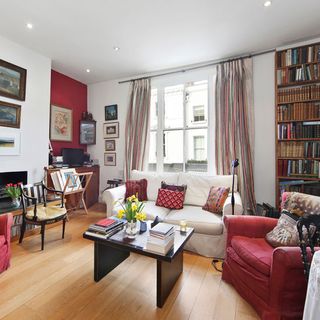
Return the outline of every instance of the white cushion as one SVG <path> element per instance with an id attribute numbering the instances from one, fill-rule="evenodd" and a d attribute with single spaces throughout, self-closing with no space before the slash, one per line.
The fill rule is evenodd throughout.
<path id="1" fill-rule="evenodd" d="M 217 214 L 211 213 L 202 209 L 201 207 L 185 205 L 183 209 L 177 210 L 171 210 L 169 214 L 165 217 L 164 221 L 168 223 L 179 225 L 180 220 L 187 220 L 187 226 L 195 228 L 194 232 L 197 233 L 212 235 L 221 235 L 223 232 L 223 227 L 222 216 Z"/>
<path id="2" fill-rule="evenodd" d="M 171 210 L 163 207 L 156 206 L 154 201 L 145 201 L 143 202 L 145 205 L 143 211 L 144 212 L 145 212 L 147 216 L 147 220 L 155 220 L 153 219 L 157 216 L 162 220 L 165 218 L 170 211 Z M 119 205 L 118 205 L 114 207 L 112 211 L 112 214 L 115 215 L 119 212 L 117 211 L 123 208 Z"/>
<path id="3" fill-rule="evenodd" d="M 164 181 L 169 184 L 177 184 L 178 178 L 178 173 L 163 173 L 159 174 L 154 172 L 145 172 L 134 170 L 131 173 L 131 178 L 129 179 L 136 180 L 145 179 L 148 181 L 147 190 L 147 194 L 148 200 L 151 200 L 156 201 L 158 193 L 158 190 L 161 186 L 161 181 Z"/>
<path id="4" fill-rule="evenodd" d="M 190 205 L 203 206 L 206 202 L 211 186 L 221 186 L 228 187 L 232 188 L 232 175 L 224 175 L 210 176 L 202 174 L 179 173 L 178 184 L 183 186 L 183 184 L 187 185 L 187 189 L 184 203 Z M 235 175 L 235 192 L 236 190 L 237 182 L 237 178 Z"/>

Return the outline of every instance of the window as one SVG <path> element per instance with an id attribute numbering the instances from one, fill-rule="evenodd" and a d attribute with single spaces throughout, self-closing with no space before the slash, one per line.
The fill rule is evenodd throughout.
<path id="1" fill-rule="evenodd" d="M 208 81 L 201 81 L 157 88 L 152 90 L 151 105 L 150 137 L 149 142 L 149 171 L 155 171 L 175 172 L 184 171 L 207 171 L 207 147 L 208 125 Z"/>

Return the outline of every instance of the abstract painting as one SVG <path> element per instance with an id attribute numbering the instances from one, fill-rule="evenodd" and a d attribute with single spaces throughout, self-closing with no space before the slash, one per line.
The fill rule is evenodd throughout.
<path id="1" fill-rule="evenodd" d="M 72 114 L 72 110 L 67 108 L 55 105 L 51 105 L 50 128 L 50 140 L 55 141 L 67 141 L 71 142 L 72 140 L 72 129 L 73 123 Z"/>

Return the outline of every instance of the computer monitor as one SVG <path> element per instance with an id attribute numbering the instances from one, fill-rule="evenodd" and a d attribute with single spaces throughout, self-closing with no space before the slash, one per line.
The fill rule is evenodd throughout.
<path id="1" fill-rule="evenodd" d="M 84 161 L 84 150 L 79 148 L 63 148 L 62 151 L 63 160 L 63 164 L 72 167 L 82 166 Z"/>

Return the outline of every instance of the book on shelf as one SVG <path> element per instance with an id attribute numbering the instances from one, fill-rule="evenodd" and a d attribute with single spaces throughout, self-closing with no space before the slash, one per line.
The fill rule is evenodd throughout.
<path id="1" fill-rule="evenodd" d="M 315 119 L 320 119 L 320 102 L 311 102 L 307 103 L 300 103 L 282 104 L 278 106 L 277 114 L 278 116 L 277 117 L 278 121 L 292 121 L 297 120 L 312 121 Z"/>
<path id="2" fill-rule="evenodd" d="M 287 177 L 302 176 L 308 178 L 320 178 L 319 165 L 320 161 L 318 160 L 313 160 L 301 159 L 297 160 L 279 159 L 278 162 L 278 175 L 285 177 L 286 175 Z"/>
<path id="3" fill-rule="evenodd" d="M 320 99 L 320 85 L 316 84 L 317 85 L 306 85 L 298 87 L 292 88 L 282 88 L 278 89 L 278 103 L 288 103 L 297 101 L 301 102 L 301 100 L 315 100 Z"/>

